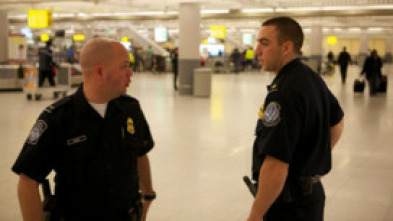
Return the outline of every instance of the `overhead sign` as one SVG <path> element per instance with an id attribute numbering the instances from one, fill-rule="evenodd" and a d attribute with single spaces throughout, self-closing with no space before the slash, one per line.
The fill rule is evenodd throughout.
<path id="1" fill-rule="evenodd" d="M 41 42 L 48 42 L 50 38 L 49 34 L 47 33 L 42 33 L 40 37 Z"/>
<path id="2" fill-rule="evenodd" d="M 329 36 L 328 35 L 327 40 L 328 45 L 336 45 L 337 43 L 337 37 L 335 36 Z"/>
<path id="3" fill-rule="evenodd" d="M 81 34 L 74 34 L 73 36 L 73 40 L 76 42 L 80 42 L 85 41 L 85 35 Z"/>
<path id="4" fill-rule="evenodd" d="M 128 42 L 129 40 L 127 36 L 123 36 L 121 39 L 121 42 Z"/>
<path id="5" fill-rule="evenodd" d="M 154 38 L 156 42 L 167 42 L 168 38 L 167 31 L 167 29 L 163 27 L 158 27 L 154 29 Z"/>
<path id="6" fill-rule="evenodd" d="M 225 26 L 211 26 L 210 29 L 210 36 L 214 38 L 225 38 L 226 36 L 226 30 Z"/>
<path id="7" fill-rule="evenodd" d="M 252 45 L 253 43 L 253 35 L 249 33 L 244 33 L 242 38 L 243 40 L 243 44 L 248 45 Z"/>
<path id="8" fill-rule="evenodd" d="M 29 10 L 28 13 L 28 22 L 29 28 L 44 28 L 51 27 L 52 25 L 52 12 L 47 10 Z"/>

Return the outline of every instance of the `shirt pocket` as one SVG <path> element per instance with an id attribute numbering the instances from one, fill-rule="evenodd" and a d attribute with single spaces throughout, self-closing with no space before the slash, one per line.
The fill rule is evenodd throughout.
<path id="1" fill-rule="evenodd" d="M 93 159 L 94 157 L 94 148 L 89 140 L 85 139 L 75 143 L 70 143 L 68 139 L 67 142 L 64 153 L 63 161 L 64 175 L 66 181 L 73 182 L 68 184 L 72 185 L 83 185 L 87 176 L 88 167 Z"/>
<path id="2" fill-rule="evenodd" d="M 134 157 L 134 156 L 136 157 L 138 153 L 138 149 L 140 148 L 139 143 L 140 145 L 139 139 L 133 134 L 126 133 L 122 143 L 123 149 L 128 156 Z"/>

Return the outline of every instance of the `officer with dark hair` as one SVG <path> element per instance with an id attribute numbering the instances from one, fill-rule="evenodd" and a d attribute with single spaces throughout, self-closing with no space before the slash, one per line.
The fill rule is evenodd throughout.
<path id="1" fill-rule="evenodd" d="M 43 48 L 39 49 L 39 87 L 42 87 L 44 82 L 47 77 L 49 82 L 49 83 L 51 87 L 55 86 L 54 75 L 53 70 L 53 66 L 55 66 L 55 64 L 53 60 L 53 56 L 51 47 L 52 45 L 52 39 L 50 39 L 47 43 L 46 41 L 46 46 Z"/>
<path id="2" fill-rule="evenodd" d="M 43 221 L 42 204 L 39 194 L 38 186 L 53 169 L 56 173 L 55 182 L 55 191 L 56 207 L 54 212 L 64 221 L 84 221 L 89 220 L 112 221 L 128 221 L 145 220 L 147 211 L 151 202 L 156 196 L 152 186 L 149 158 L 147 154 L 153 147 L 154 143 L 148 125 L 138 101 L 126 94 L 132 72 L 129 66 L 129 56 L 126 49 L 118 42 L 96 38 L 87 43 L 82 49 L 80 61 L 84 79 L 83 83 L 76 93 L 57 102 L 44 110 L 33 127 L 18 158 L 12 168 L 15 173 L 19 174 L 18 193 L 23 219 L 27 221 Z"/>
<path id="3" fill-rule="evenodd" d="M 311 221 L 322 221 L 325 201 L 325 196 L 320 177 L 326 175 L 331 169 L 331 151 L 339 139 L 343 128 L 343 112 L 337 100 L 320 77 L 307 66 L 300 61 L 299 56 L 304 36 L 300 25 L 294 20 L 288 17 L 278 17 L 267 20 L 263 23 L 257 38 L 258 43 L 256 51 L 263 70 L 276 73 L 276 77 L 268 87 L 268 94 L 263 105 L 260 109 L 256 130 L 256 138 L 254 143 L 252 172 L 253 178 L 257 183 L 257 193 L 247 221 Z"/>

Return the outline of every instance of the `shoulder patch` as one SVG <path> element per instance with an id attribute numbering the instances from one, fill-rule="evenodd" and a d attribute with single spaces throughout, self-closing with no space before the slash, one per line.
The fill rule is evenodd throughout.
<path id="1" fill-rule="evenodd" d="M 36 145 L 38 141 L 41 136 L 45 131 L 48 127 L 47 123 L 46 122 L 42 120 L 38 120 L 35 124 L 30 132 L 29 136 L 26 142 L 27 143 L 32 145 Z"/>
<path id="2" fill-rule="evenodd" d="M 263 113 L 263 117 L 262 121 L 264 126 L 269 127 L 273 127 L 277 125 L 280 121 L 280 105 L 276 102 L 273 101 L 268 104 Z"/>

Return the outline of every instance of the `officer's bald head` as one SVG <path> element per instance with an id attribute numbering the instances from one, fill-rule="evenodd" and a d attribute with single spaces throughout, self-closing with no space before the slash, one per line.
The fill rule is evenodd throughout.
<path id="1" fill-rule="evenodd" d="M 94 38 L 85 44 L 81 51 L 80 60 L 82 71 L 84 75 L 89 75 L 90 71 L 91 73 L 92 68 L 99 66 L 104 66 L 109 63 L 111 62 L 114 57 L 113 45 L 114 43 L 113 41 L 106 39 L 98 38 Z"/>

